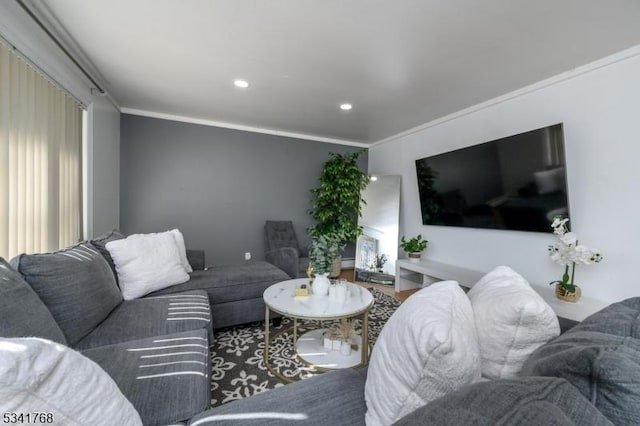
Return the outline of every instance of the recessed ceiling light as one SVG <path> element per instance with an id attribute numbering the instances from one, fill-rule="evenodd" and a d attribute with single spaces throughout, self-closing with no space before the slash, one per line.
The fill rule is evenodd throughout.
<path id="1" fill-rule="evenodd" d="M 351 110 L 353 108 L 352 104 L 348 103 L 344 103 L 340 105 L 340 109 L 344 110 L 345 111 Z"/>
<path id="2" fill-rule="evenodd" d="M 233 82 L 236 87 L 241 88 L 246 88 L 250 85 L 249 84 L 246 80 L 237 79 Z"/>
<path id="3" fill-rule="evenodd" d="M 373 174 L 370 178 L 371 181 L 377 181 L 378 179 L 378 177 L 374 175 Z"/>

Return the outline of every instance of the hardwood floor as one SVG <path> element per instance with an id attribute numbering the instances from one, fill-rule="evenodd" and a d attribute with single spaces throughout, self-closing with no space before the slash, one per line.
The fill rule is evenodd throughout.
<path id="1" fill-rule="evenodd" d="M 340 277 L 346 279 L 346 280 L 362 286 L 366 288 L 375 288 L 393 297 L 397 300 L 402 302 L 408 298 L 411 294 L 415 293 L 418 289 L 407 290 L 400 292 L 396 292 L 393 286 L 377 284 L 361 282 L 355 282 L 354 279 L 354 269 L 343 269 L 341 272 Z"/>

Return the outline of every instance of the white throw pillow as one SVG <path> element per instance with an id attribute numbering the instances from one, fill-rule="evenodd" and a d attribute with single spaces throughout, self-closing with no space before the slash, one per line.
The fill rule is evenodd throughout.
<path id="1" fill-rule="evenodd" d="M 372 351 L 365 387 L 365 398 L 367 406 L 366 425 L 388 425 L 427 403 L 461 387 L 479 380 L 481 376 L 479 352 L 471 305 L 464 292 L 455 281 L 443 281 L 431 285 L 414 294 L 403 303 L 385 324 Z"/>
<path id="2" fill-rule="evenodd" d="M 188 281 L 190 277 L 181 262 L 178 247 L 174 235 L 171 231 L 161 233 L 149 234 L 133 234 L 124 239 L 107 242 L 106 247 L 113 259 L 116 269 L 122 294 L 125 300 L 131 300 L 157 290 Z"/>
<path id="3" fill-rule="evenodd" d="M 188 261 L 186 253 L 186 247 L 183 235 L 178 229 L 174 229 L 170 231 L 173 235 L 175 239 L 178 248 L 180 259 L 181 265 L 185 268 L 186 272 L 190 273 L 194 271 Z"/>
<path id="4" fill-rule="evenodd" d="M 110 376 L 91 360 L 63 345 L 45 339 L 35 338 L 0 338 L 0 412 L 26 414 L 41 413 L 34 423 L 41 424 L 86 425 L 142 425 L 139 415 L 130 402 L 126 399 Z"/>
<path id="5" fill-rule="evenodd" d="M 523 364 L 533 351 L 553 338 L 559 335 L 560 331 L 558 319 L 553 310 L 529 284 L 524 278 L 507 266 L 499 266 L 487 274 L 476 283 L 467 294 L 473 307 L 482 363 L 482 375 L 490 379 L 512 378 L 521 370 Z"/>

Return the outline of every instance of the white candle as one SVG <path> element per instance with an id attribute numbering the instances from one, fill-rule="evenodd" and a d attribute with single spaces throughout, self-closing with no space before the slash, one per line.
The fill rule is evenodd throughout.
<path id="1" fill-rule="evenodd" d="M 343 341 L 341 344 L 340 353 L 343 355 L 347 356 L 351 354 L 351 343 L 348 341 Z"/>
<path id="2" fill-rule="evenodd" d="M 338 303 L 344 303 L 346 302 L 347 294 L 347 290 L 346 286 L 342 285 L 338 285 L 336 289 L 336 298 Z"/>

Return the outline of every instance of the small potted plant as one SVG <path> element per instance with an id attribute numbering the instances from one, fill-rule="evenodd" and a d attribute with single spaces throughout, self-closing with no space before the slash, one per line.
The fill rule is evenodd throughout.
<path id="1" fill-rule="evenodd" d="M 408 255 L 410 261 L 417 262 L 421 259 L 421 252 L 427 248 L 428 241 L 422 238 L 421 234 L 420 234 L 408 240 L 405 239 L 405 236 L 402 237 L 400 246 Z"/>
<path id="2" fill-rule="evenodd" d="M 385 263 L 387 262 L 388 258 L 386 254 L 379 254 L 381 255 L 376 255 L 375 258 L 373 267 L 374 271 L 381 272 L 383 272 L 383 268 Z"/>

